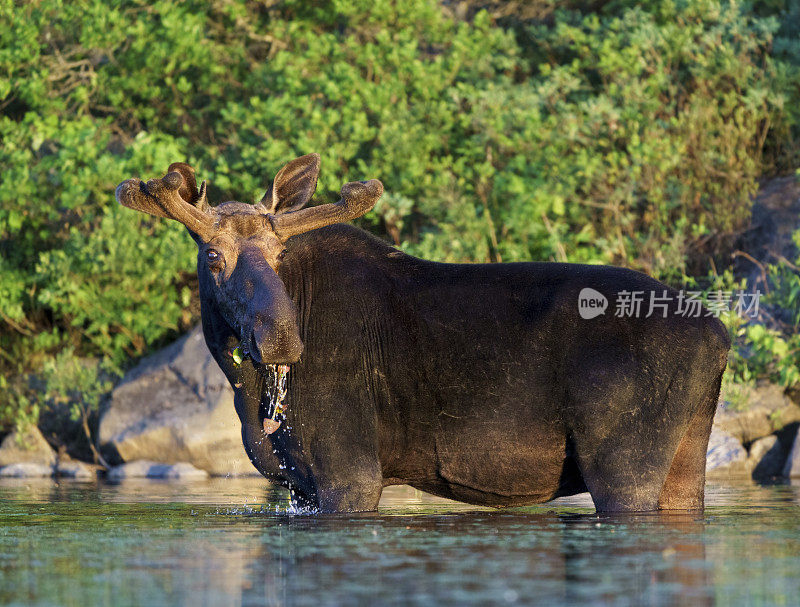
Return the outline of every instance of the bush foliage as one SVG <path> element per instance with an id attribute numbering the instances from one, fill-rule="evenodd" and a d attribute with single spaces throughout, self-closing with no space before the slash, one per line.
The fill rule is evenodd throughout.
<path id="1" fill-rule="evenodd" d="M 495 20 L 484 10 L 463 19 L 431 0 L 330 0 L 318 3 L 227 0 L 198 1 L 42 0 L 22 4 L 5 0 L 0 5 L 0 332 L 3 378 L 0 426 L 35 419 L 38 409 L 35 377 L 59 389 L 64 356 L 97 360 L 105 372 L 119 372 L 137 358 L 195 322 L 193 245 L 181 227 L 120 208 L 112 199 L 115 185 L 130 176 L 162 176 L 171 161 L 189 160 L 210 183 L 211 200 L 255 200 L 284 161 L 314 150 L 324 158 L 317 199 L 332 200 L 343 182 L 370 177 L 383 179 L 388 194 L 362 224 L 417 255 L 451 261 L 565 260 L 625 264 L 677 283 L 689 275 L 704 276 L 746 224 L 758 176 L 796 165 L 798 45 L 779 17 L 798 21 L 795 1 L 747 5 L 710 0 L 595 3 L 601 10 L 547 9 L 547 21 Z"/>

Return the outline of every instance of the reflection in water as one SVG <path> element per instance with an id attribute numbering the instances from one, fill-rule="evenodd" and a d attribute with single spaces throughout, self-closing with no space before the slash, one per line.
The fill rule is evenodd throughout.
<path id="1" fill-rule="evenodd" d="M 387 488 L 379 513 L 343 516 L 291 516 L 274 512 L 288 507 L 286 494 L 266 487 L 261 479 L 222 479 L 203 483 L 127 482 L 120 485 L 15 481 L 0 482 L 0 603 L 55 603 L 64 605 L 161 603 L 185 605 L 303 605 L 399 603 L 502 604 L 793 604 L 800 593 L 800 487 L 787 485 L 761 486 L 746 484 L 709 487 L 705 515 L 655 513 L 623 516 L 596 515 L 585 495 L 538 507 L 500 511 L 482 509 L 429 496 L 407 487 Z"/>
<path id="2" fill-rule="evenodd" d="M 678 604 L 706 605 L 713 604 L 712 583 L 705 561 L 704 518 L 698 515 L 673 513 L 652 513 L 623 516 L 593 516 L 569 515 L 561 518 L 565 523 L 562 546 L 565 562 L 566 600 L 570 602 L 590 602 L 594 599 L 612 603 L 620 597 L 634 598 L 637 604 L 663 604 L 666 597 Z"/>

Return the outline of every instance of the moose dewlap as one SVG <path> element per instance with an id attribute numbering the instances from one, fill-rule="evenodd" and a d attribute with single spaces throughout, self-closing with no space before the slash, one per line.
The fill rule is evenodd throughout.
<path id="1" fill-rule="evenodd" d="M 210 206 L 204 182 L 198 189 L 193 169 L 184 163 L 171 164 L 165 177 L 144 182 L 133 178 L 117 186 L 116 199 L 127 207 L 181 222 L 197 244 L 203 331 L 209 348 L 233 387 L 245 447 L 255 467 L 268 479 L 291 489 L 296 502 L 325 511 L 375 510 L 384 486 L 403 483 L 452 499 L 492 506 L 532 504 L 588 490 L 599 511 L 694 509 L 703 507 L 705 452 L 729 347 L 728 333 L 718 319 L 708 316 L 684 317 L 671 308 L 646 318 L 605 313 L 608 301 L 624 291 L 677 292 L 645 275 L 623 268 L 556 263 L 442 264 L 411 257 L 346 222 L 371 210 L 384 190 L 379 180 L 344 184 L 340 202 L 304 208 L 315 192 L 320 156 L 310 153 L 283 166 L 258 205 L 230 202 Z"/>

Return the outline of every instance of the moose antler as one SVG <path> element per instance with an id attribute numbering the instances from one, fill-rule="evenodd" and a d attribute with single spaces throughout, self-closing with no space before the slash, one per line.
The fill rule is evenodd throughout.
<path id="1" fill-rule="evenodd" d="M 207 199 L 206 182 L 202 182 L 198 191 L 195 176 L 195 170 L 189 164 L 182 162 L 171 163 L 168 169 L 168 173 L 175 172 L 180 173 L 183 178 L 183 184 L 178 192 L 182 199 L 190 203 L 203 212 L 207 212 L 211 210 L 210 206 Z"/>
<path id="2" fill-rule="evenodd" d="M 117 187 L 115 194 L 117 201 L 124 206 L 154 215 L 179 221 L 203 240 L 208 240 L 212 234 L 214 218 L 205 210 L 210 208 L 207 204 L 205 194 L 205 184 L 197 191 L 193 169 L 184 163 L 174 163 L 165 177 L 158 179 L 151 179 L 145 183 L 138 179 L 130 179 L 123 182 Z M 188 196 L 188 200 L 181 195 Z"/>
<path id="3" fill-rule="evenodd" d="M 268 215 L 277 236 L 283 241 L 295 235 L 317 229 L 331 224 L 349 221 L 363 215 L 373 208 L 383 193 L 383 185 L 379 180 L 374 179 L 364 182 L 351 182 L 344 185 L 341 190 L 342 198 L 337 203 L 321 205 L 300 210 L 276 215 Z"/>

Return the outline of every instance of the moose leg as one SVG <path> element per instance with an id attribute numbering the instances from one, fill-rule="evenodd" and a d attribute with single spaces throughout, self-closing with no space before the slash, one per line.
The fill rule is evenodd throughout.
<path id="1" fill-rule="evenodd" d="M 360 512 L 377 510 L 383 486 L 383 476 L 378 451 L 378 434 L 375 416 L 353 413 L 370 411 L 371 407 L 366 403 L 360 402 L 349 393 L 339 397 L 313 399 L 314 409 L 308 413 L 301 411 L 299 419 L 294 420 L 292 433 L 302 446 L 303 467 L 312 489 L 307 495 L 321 512 Z M 303 423 L 303 415 L 308 415 L 315 423 Z"/>
<path id="2" fill-rule="evenodd" d="M 365 512 L 377 510 L 382 490 L 382 479 L 361 477 L 356 479 L 343 479 L 339 482 L 325 483 L 317 488 L 317 504 L 320 511 L 325 512 Z"/>
<path id="3" fill-rule="evenodd" d="M 649 375 L 644 382 L 638 362 L 620 357 L 610 366 L 586 365 L 582 374 L 577 375 L 568 393 L 569 403 L 567 407 L 568 421 L 575 458 L 598 512 L 628 512 L 657 510 L 661 493 L 675 454 L 692 416 L 692 410 L 686 399 L 686 369 L 674 369 L 671 373 L 659 376 Z"/>
<path id="4" fill-rule="evenodd" d="M 646 425 L 637 423 L 633 414 L 625 420 L 615 419 L 610 427 L 604 427 L 600 422 L 599 427 L 575 429 L 572 436 L 575 456 L 583 479 L 598 512 L 635 512 L 652 511 L 658 509 L 658 500 L 680 437 L 679 432 L 673 437 L 663 429 L 653 429 L 650 434 Z"/>
<path id="5" fill-rule="evenodd" d="M 668 510 L 701 510 L 704 505 L 704 495 L 706 452 L 713 416 L 698 410 L 693 418 L 687 431 L 681 441 L 671 465 L 666 479 L 659 497 L 658 504 L 659 509 Z"/>
<path id="6" fill-rule="evenodd" d="M 600 448 L 587 450 L 576 446 L 577 458 L 584 481 L 591 495 L 598 512 L 640 512 L 657 510 L 660 493 L 668 472 L 668 460 L 660 454 L 649 453 L 646 457 L 638 451 L 644 447 L 631 444 L 614 444 L 614 441 L 606 441 Z"/>
<path id="7" fill-rule="evenodd" d="M 322 512 L 338 513 L 345 512 L 364 512 L 377 510 L 383 487 L 383 479 L 379 462 L 376 458 L 365 455 L 345 458 L 331 457 L 337 453 L 323 448 L 314 454 L 314 463 L 311 468 L 314 488 L 310 497 L 314 506 Z"/>
<path id="8" fill-rule="evenodd" d="M 718 381 L 700 383 L 693 374 L 677 372 L 659 397 L 657 392 L 649 399 L 640 394 L 621 408 L 622 414 L 603 424 L 576 432 L 574 436 L 576 456 L 587 487 L 599 512 L 617 511 L 688 510 L 703 508 L 706 449 L 719 391 L 720 374 Z"/>
<path id="9" fill-rule="evenodd" d="M 659 509 L 668 510 L 702 510 L 704 503 L 705 472 L 708 440 L 716 409 L 722 376 L 721 372 L 719 378 L 712 390 L 701 402 L 700 406 L 692 418 L 675 454 L 659 498 Z"/>
<path id="10" fill-rule="evenodd" d="M 359 444 L 344 437 L 341 441 L 333 440 L 329 436 L 327 440 L 303 440 L 303 446 L 299 452 L 287 449 L 279 443 L 273 443 L 279 453 L 292 451 L 286 458 L 283 471 L 292 494 L 292 503 L 298 507 L 314 509 L 326 513 L 376 511 L 383 487 L 383 479 L 379 461 L 370 451 L 367 444 Z"/>

